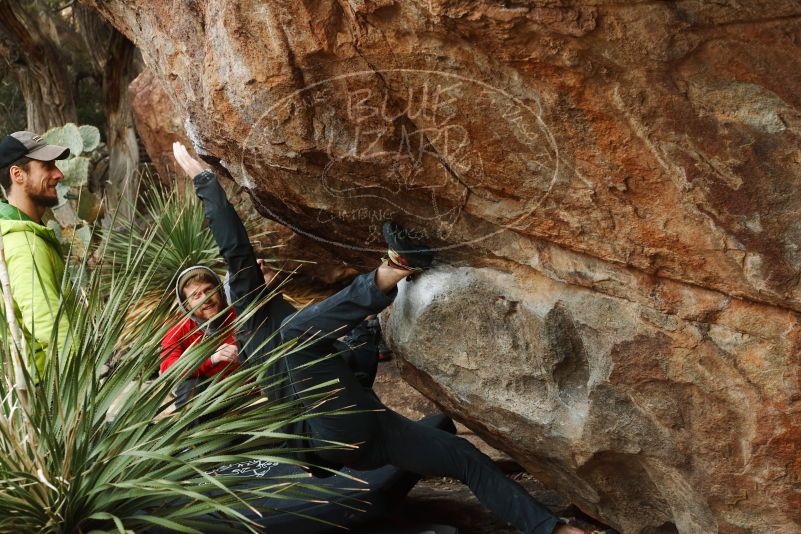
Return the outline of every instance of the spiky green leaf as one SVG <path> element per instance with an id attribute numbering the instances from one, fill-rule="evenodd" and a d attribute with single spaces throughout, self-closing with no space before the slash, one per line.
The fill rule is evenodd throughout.
<path id="1" fill-rule="evenodd" d="M 160 361 L 159 341 L 175 320 L 164 303 L 172 300 L 171 292 L 165 291 L 149 306 L 142 305 L 163 282 L 165 267 L 203 258 L 176 251 L 175 246 L 196 246 L 206 242 L 189 239 L 190 227 L 198 235 L 201 228 L 182 220 L 186 205 L 152 203 L 150 220 L 115 238 L 115 245 L 68 259 L 67 276 L 78 290 L 64 293 L 55 316 L 68 318 L 70 347 L 59 352 L 57 328 L 50 339 L 45 373 L 36 384 L 27 375 L 28 401 L 9 383 L 11 344 L 5 321 L 0 321 L 0 382 L 0 526 L 0 532 L 42 532 L 143 531 L 157 525 L 171 529 L 208 532 L 203 518 L 211 514 L 228 522 L 216 530 L 257 531 L 241 513 L 255 499 L 274 496 L 307 499 L 315 493 L 300 480 L 254 480 L 245 492 L 236 486 L 243 480 L 206 474 L 220 461 L 233 463 L 259 457 L 294 463 L 280 446 L 285 438 L 280 432 L 287 422 L 306 417 L 298 399 L 255 403 L 251 395 L 255 383 L 276 381 L 282 377 L 263 377 L 267 363 L 241 367 L 223 380 L 216 380 L 187 407 L 167 416 L 171 392 L 184 376 L 216 350 L 225 334 L 210 336 L 191 348 L 164 376 L 150 380 Z M 238 327 L 272 295 L 244 310 L 234 328 Z M 266 361 L 287 356 L 300 345 L 286 344 Z M 198 416 L 219 409 L 223 412 L 215 420 L 197 425 Z M 187 234 L 174 242 L 166 238 L 176 227 Z M 303 394 L 319 402 L 319 393 L 312 391 Z M 31 406 L 28 414 L 19 409 L 23 401 Z M 111 372 L 101 377 L 101 370 L 110 367 Z M 157 212 L 166 206 L 171 213 Z"/>

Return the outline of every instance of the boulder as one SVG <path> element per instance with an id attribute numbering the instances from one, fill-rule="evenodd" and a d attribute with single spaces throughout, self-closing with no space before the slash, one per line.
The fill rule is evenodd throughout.
<path id="1" fill-rule="evenodd" d="M 259 238 L 253 243 L 260 255 L 277 259 L 276 267 L 288 271 L 296 271 L 293 281 L 290 285 L 291 293 L 295 294 L 302 303 L 309 297 L 303 287 L 325 292 L 333 287 L 341 286 L 358 272 L 355 268 L 340 260 L 333 251 L 322 246 L 317 242 L 272 221 L 264 219 L 258 224 L 254 221 Z M 137 133 L 143 144 L 158 177 L 167 184 L 174 180 L 182 188 L 186 181 L 173 156 L 173 143 L 178 141 L 192 148 L 183 125 L 183 119 L 163 85 L 150 69 L 144 69 L 129 87 L 132 97 L 132 105 Z M 244 217 L 247 211 L 255 212 L 250 196 L 237 193 L 231 200 Z"/>
<path id="2" fill-rule="evenodd" d="M 442 409 L 411 386 L 405 381 L 400 369 L 408 364 L 405 360 L 394 359 L 379 365 L 379 369 L 373 389 L 385 405 L 407 418 L 416 420 L 442 412 Z M 466 439 L 496 462 L 504 470 L 514 472 L 521 471 L 520 466 L 513 462 L 508 455 L 489 445 L 470 428 L 456 421 L 457 435 Z"/>
<path id="3" fill-rule="evenodd" d="M 172 144 L 177 141 L 191 145 L 186 136 L 182 123 L 182 117 L 177 114 L 168 94 L 157 77 L 148 69 L 144 69 L 131 83 L 129 87 L 132 103 L 132 108 L 137 133 L 157 174 L 163 181 L 168 182 L 174 178 L 184 179 L 173 157 Z"/>
<path id="4" fill-rule="evenodd" d="M 609 267 L 600 261 L 554 249 L 540 265 L 551 277 L 530 268 L 441 267 L 403 286 L 386 327 L 394 351 L 404 356 L 403 377 L 474 431 L 593 516 L 611 523 L 623 532 L 799 532 L 799 461 L 798 382 L 801 365 L 801 330 L 796 313 L 747 302 L 716 293 Z M 622 291 L 606 293 L 568 279 L 591 276 Z"/>
<path id="5" fill-rule="evenodd" d="M 379 223 L 395 218 L 436 246 L 441 267 L 406 287 L 391 318 L 391 335 L 408 381 L 585 510 L 627 532 L 801 532 L 801 383 L 798 314 L 801 310 L 801 6 L 794 0 L 600 2 L 596 1 L 354 0 L 320 1 L 186 0 L 163 3 L 140 0 L 85 0 L 140 47 L 145 62 L 169 93 L 193 146 L 252 193 L 256 209 L 361 271 L 374 266 L 383 246 Z"/>

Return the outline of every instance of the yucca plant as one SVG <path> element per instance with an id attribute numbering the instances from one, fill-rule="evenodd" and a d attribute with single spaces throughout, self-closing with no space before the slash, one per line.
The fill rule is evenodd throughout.
<path id="1" fill-rule="evenodd" d="M 170 393 L 184 376 L 215 350 L 223 340 L 210 337 L 192 347 L 166 375 L 149 381 L 160 360 L 159 341 L 170 326 L 168 300 L 172 300 L 172 292 L 165 292 L 148 311 L 140 305 L 157 288 L 165 288 L 178 265 L 203 262 L 203 257 L 182 258 L 158 239 L 160 224 L 179 234 L 183 223 L 165 219 L 154 208 L 152 223 L 134 238 L 131 233 L 119 241 L 109 238 L 89 263 L 87 254 L 68 263 L 69 279 L 77 282 L 65 294 L 57 313 L 69 315 L 70 346 L 59 352 L 52 342 L 45 373 L 36 382 L 26 369 L 15 377 L 13 361 L 16 344 L 5 320 L 1 323 L 0 358 L 3 368 L 0 398 L 0 532 L 128 532 L 160 527 L 182 532 L 196 532 L 256 530 L 256 525 L 242 514 L 263 497 L 321 499 L 320 491 L 304 483 L 305 479 L 254 479 L 242 490 L 243 479 L 208 474 L 220 464 L 252 460 L 292 463 L 280 432 L 286 423 L 306 417 L 297 399 L 265 399 L 255 394 L 256 384 L 268 385 L 280 377 L 263 376 L 265 367 L 299 347 L 291 342 L 278 347 L 262 365 L 243 366 L 226 378 L 215 381 L 184 408 L 169 414 Z M 185 235 L 206 254 L 214 244 Z M 100 370 L 115 358 L 118 363 L 105 378 Z M 205 518 L 213 512 L 220 520 L 212 526 Z M 299 395 L 316 400 L 314 390 Z M 198 420 L 215 413 L 214 418 L 198 425 Z M 249 311 L 240 315 L 237 324 L 248 319 Z M 125 345 L 120 342 L 123 332 L 127 332 Z"/>
<path id="2" fill-rule="evenodd" d="M 213 269 L 222 276 L 226 268 L 220 260 L 218 250 L 210 230 L 205 226 L 203 208 L 191 187 L 179 187 L 174 182 L 170 188 L 159 182 L 151 180 L 142 192 L 141 209 L 133 220 L 114 220 L 113 229 L 105 233 L 105 260 L 104 268 L 131 276 L 138 276 L 136 269 L 143 268 L 128 261 L 128 254 L 133 250 L 142 250 L 145 258 L 142 264 L 156 264 L 155 272 L 144 291 L 144 297 L 135 312 L 138 316 L 138 308 L 150 309 L 154 306 L 161 306 L 163 311 L 173 307 L 173 300 L 161 300 L 163 293 L 173 287 L 178 273 L 185 268 L 194 265 L 203 265 Z M 313 301 L 308 288 L 293 288 L 292 295 L 283 295 L 299 308 Z M 254 242 L 269 232 L 258 233 L 255 219 L 245 217 L 243 221 L 248 234 Z M 302 260 L 288 260 L 296 266 L 309 262 Z M 264 262 L 277 263 L 276 258 L 264 258 Z M 286 291 L 291 278 L 287 278 L 282 286 Z M 284 271 L 291 275 L 295 271 Z"/>
<path id="3" fill-rule="evenodd" d="M 161 304 L 168 305 L 173 301 L 162 302 L 161 296 L 172 287 L 179 272 L 190 265 L 203 265 L 213 268 L 221 274 L 224 266 L 220 261 L 218 249 L 209 229 L 205 226 L 202 206 L 190 187 L 179 188 L 174 186 L 170 188 L 154 181 L 142 192 L 142 209 L 133 220 L 115 220 L 112 229 L 106 231 L 103 268 L 124 276 L 138 277 L 152 265 L 155 269 L 144 290 L 143 304 L 148 307 Z M 134 251 L 142 256 L 142 262 L 131 262 L 129 257 Z"/>

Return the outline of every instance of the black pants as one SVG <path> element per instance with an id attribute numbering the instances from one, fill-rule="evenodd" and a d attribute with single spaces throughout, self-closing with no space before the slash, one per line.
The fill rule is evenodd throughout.
<path id="1" fill-rule="evenodd" d="M 380 330 L 376 330 L 368 324 L 370 321 L 364 320 L 351 330 L 343 342 L 335 344 L 343 356 L 350 369 L 357 377 L 362 386 L 369 388 L 373 386 L 377 373 L 382 341 Z M 373 319 L 372 322 L 378 323 L 377 319 Z"/>
<path id="2" fill-rule="evenodd" d="M 351 372 L 355 375 L 362 387 L 371 388 L 376 378 L 379 355 L 378 344 L 373 340 L 367 338 L 370 334 L 363 322 L 353 330 L 360 329 L 364 331 L 360 339 L 355 340 L 358 344 L 354 346 L 336 341 L 332 351 L 341 354 Z M 212 379 L 206 377 L 188 378 L 180 383 L 173 392 L 175 408 L 179 409 L 186 405 L 190 400 L 207 388 Z M 207 421 L 208 417 L 202 420 Z"/>
<path id="3" fill-rule="evenodd" d="M 333 351 L 335 340 L 362 321 L 367 315 L 378 313 L 392 302 L 397 290 L 388 295 L 379 290 L 375 282 L 375 272 L 356 277 L 350 286 L 324 301 L 308 307 L 283 322 L 282 339 L 318 340 L 305 348 L 286 357 L 293 388 L 301 395 L 304 389 L 336 379 L 336 383 L 322 388 L 330 393 L 330 399 L 318 408 L 321 412 L 346 410 L 350 413 L 321 414 L 309 419 L 313 445 L 327 445 L 322 440 L 358 445 L 354 448 L 330 448 L 316 452 L 325 462 L 365 470 L 378 468 L 388 464 L 423 475 L 452 477 L 466 483 L 482 504 L 502 518 L 526 533 L 537 534 L 551 534 L 559 520 L 516 483 L 505 476 L 490 459 L 468 442 L 445 431 L 421 425 L 404 417 L 381 404 L 371 391 L 361 386 L 342 357 L 324 358 Z"/>

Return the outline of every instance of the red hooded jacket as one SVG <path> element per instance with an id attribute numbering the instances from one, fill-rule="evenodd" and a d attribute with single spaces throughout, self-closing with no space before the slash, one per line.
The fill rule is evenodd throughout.
<path id="1" fill-rule="evenodd" d="M 204 331 L 198 327 L 198 323 L 189 317 L 182 316 L 181 320 L 174 326 L 168 330 L 161 343 L 161 355 L 160 374 L 165 373 L 168 368 L 173 365 L 190 346 L 201 341 L 205 336 Z M 211 363 L 211 358 L 207 358 L 195 371 L 190 374 L 191 377 L 211 377 L 225 370 L 227 376 L 238 368 L 238 364 L 231 362 L 222 362 L 215 365 Z M 224 320 L 222 329 L 230 325 L 236 320 L 236 313 L 232 308 Z M 236 344 L 232 331 L 223 343 Z"/>

